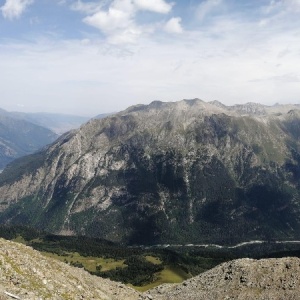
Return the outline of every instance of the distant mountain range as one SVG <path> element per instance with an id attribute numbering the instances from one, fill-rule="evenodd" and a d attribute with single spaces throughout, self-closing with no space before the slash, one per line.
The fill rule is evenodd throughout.
<path id="1" fill-rule="evenodd" d="M 57 233 L 86 235 L 100 237 L 129 244 L 188 243 L 211 243 L 228 244 L 257 239 L 300 239 L 300 105 L 283 105 L 267 106 L 251 103 L 242 105 L 226 106 L 216 101 L 207 103 L 198 99 L 167 103 L 156 101 L 148 105 L 138 105 L 103 119 L 93 119 L 78 129 L 65 134 L 44 150 L 16 161 L 6 168 L 0 177 L 0 220 L 6 223 L 31 225 Z"/>
<path id="2" fill-rule="evenodd" d="M 51 143 L 57 139 L 59 135 L 65 132 L 78 127 L 89 120 L 89 117 L 84 117 L 60 114 L 40 113 L 32 113 L 10 112 L 0 109 L 0 171 L 9 163 L 15 159 L 32 153 Z"/>
<path id="3" fill-rule="evenodd" d="M 30 154 L 40 149 L 46 145 L 51 143 L 57 139 L 58 135 L 48 129 L 41 126 L 36 125 L 25 120 L 17 119 L 13 117 L 6 111 L 0 110 L 0 169 L 2 169 L 9 163 L 15 159 L 22 156 Z"/>
<path id="4" fill-rule="evenodd" d="M 70 130 L 75 129 L 79 127 L 90 119 L 89 117 L 78 116 L 65 114 L 46 113 L 40 112 L 42 113 L 30 113 L 14 112 L 10 112 L 10 116 L 18 119 L 25 120 L 34 124 L 47 128 L 60 135 Z"/>

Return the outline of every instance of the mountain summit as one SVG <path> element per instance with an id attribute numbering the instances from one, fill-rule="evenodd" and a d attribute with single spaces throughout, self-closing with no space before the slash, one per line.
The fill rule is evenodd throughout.
<path id="1" fill-rule="evenodd" d="M 138 105 L 100 120 L 93 119 L 79 129 L 65 134 L 43 151 L 16 161 L 7 167 L 0 177 L 0 221 L 13 224 L 27 224 L 57 233 L 70 234 L 81 234 L 104 238 L 129 244 L 190 243 L 212 242 L 223 243 L 234 243 L 251 239 L 279 239 L 300 238 L 299 200 L 300 148 L 300 109 L 299 105 L 267 106 L 250 103 L 244 105 L 226 106 L 217 101 L 207 103 L 198 99 L 167 103 L 156 101 L 148 105 Z"/>

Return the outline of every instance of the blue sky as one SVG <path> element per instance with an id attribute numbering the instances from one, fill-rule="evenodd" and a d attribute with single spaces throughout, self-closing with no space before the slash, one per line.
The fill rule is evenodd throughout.
<path id="1" fill-rule="evenodd" d="M 101 113 L 117 111 L 138 103 L 148 103 L 154 100 L 170 101 L 197 98 L 207 101 L 218 100 L 228 105 L 237 103 L 258 102 L 270 105 L 277 103 L 300 103 L 300 0 L 185 0 L 99 0 L 95 1 L 61 0 L 0 0 L 0 107 L 12 111 L 35 112 L 39 111 L 58 112 L 93 116 Z"/>

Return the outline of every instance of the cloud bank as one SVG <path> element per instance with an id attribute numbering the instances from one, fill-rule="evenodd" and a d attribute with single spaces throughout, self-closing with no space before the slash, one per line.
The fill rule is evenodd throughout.
<path id="1" fill-rule="evenodd" d="M 6 0 L 5 4 L 0 8 L 3 16 L 5 18 L 11 20 L 19 18 L 24 12 L 28 6 L 32 4 L 35 1 L 31 0 Z"/>
<path id="2" fill-rule="evenodd" d="M 16 38 L 0 38 L 0 107 L 13 110 L 18 110 L 21 103 L 27 111 L 56 110 L 68 113 L 85 114 L 93 115 L 98 113 L 116 111 L 137 103 L 148 103 L 153 100 L 173 101 L 185 98 L 189 99 L 198 97 L 208 101 L 217 99 L 226 104 L 242 103 L 251 101 L 269 104 L 289 102 L 300 103 L 300 54 L 300 10 L 300 0 L 241 1 L 231 0 L 189 1 L 180 1 L 112 0 L 92 1 L 56 0 L 56 5 L 58 22 L 45 26 L 48 16 L 47 12 L 30 15 L 31 9 L 27 10 L 29 17 L 39 17 L 40 22 L 29 25 L 28 34 L 25 30 Z M 2 18 L 2 23 L 6 23 L 11 33 L 14 25 L 20 30 L 19 22 L 11 22 Z M 43 24 L 43 29 L 36 36 L 30 30 L 36 30 Z M 23 19 L 22 26 L 26 24 L 30 19 Z M 66 23 L 65 14 L 69 18 Z M 35 0 L 34 5 L 39 6 Z"/>
<path id="3" fill-rule="evenodd" d="M 183 29 L 181 25 L 181 18 L 179 17 L 173 17 L 175 18 L 171 18 L 166 24 L 165 23 L 164 30 L 169 33 L 174 33 L 178 34 L 183 33 Z"/>
<path id="4" fill-rule="evenodd" d="M 71 7 L 89 14 L 83 20 L 83 22 L 100 30 L 107 38 L 108 42 L 115 44 L 135 43 L 138 39 L 142 35 L 152 31 L 157 27 L 157 24 L 151 24 L 147 26 L 144 26 L 136 21 L 136 17 L 140 11 L 144 11 L 164 15 L 170 13 L 174 4 L 161 0 L 115 0 L 110 3 L 107 9 L 103 9 L 103 7 L 97 7 L 92 3 L 87 3 L 83 5 L 81 2 L 77 2 L 75 7 L 74 5 Z M 167 24 L 165 28 L 167 32 L 181 32 L 182 30 L 180 23 L 180 18 L 175 18 L 170 20 L 170 24 Z"/>

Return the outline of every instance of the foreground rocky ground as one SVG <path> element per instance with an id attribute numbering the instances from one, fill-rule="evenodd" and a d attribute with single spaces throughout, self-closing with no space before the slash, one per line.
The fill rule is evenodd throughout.
<path id="1" fill-rule="evenodd" d="M 284 300 L 300 299 L 300 259 L 296 258 L 268 259 L 257 260 L 249 259 L 240 259 L 222 264 L 198 276 L 177 285 L 162 285 L 143 294 L 139 293 L 125 285 L 91 275 L 81 269 L 75 268 L 46 257 L 31 248 L 24 245 L 0 239 L 0 300 L 14 299 L 31 300 L 42 300 L 46 299 L 61 300 L 67 299 L 72 300 L 82 299 L 113 300 L 207 300 L 239 299 Z"/>
<path id="2" fill-rule="evenodd" d="M 58 261 L 45 257 L 38 252 L 24 245 L 0 239 L 0 300 L 13 299 L 13 295 L 18 297 L 14 299 L 30 300 L 51 299 L 59 300 L 66 299 L 71 300 L 84 299 L 88 300 L 92 299 L 103 300 L 134 300 L 139 299 L 139 293 L 128 287 L 122 284 L 93 276 L 81 269 L 72 267 Z"/>
<path id="3" fill-rule="evenodd" d="M 280 259 L 264 259 L 260 260 L 246 259 L 241 259 L 225 263 L 214 268 L 177 286 L 167 285 L 162 285 L 151 291 L 153 298 L 158 300 L 179 300 L 183 299 L 196 300 L 210 300 L 240 299 L 283 300 L 300 299 L 300 259 L 296 258 L 284 258 Z"/>

